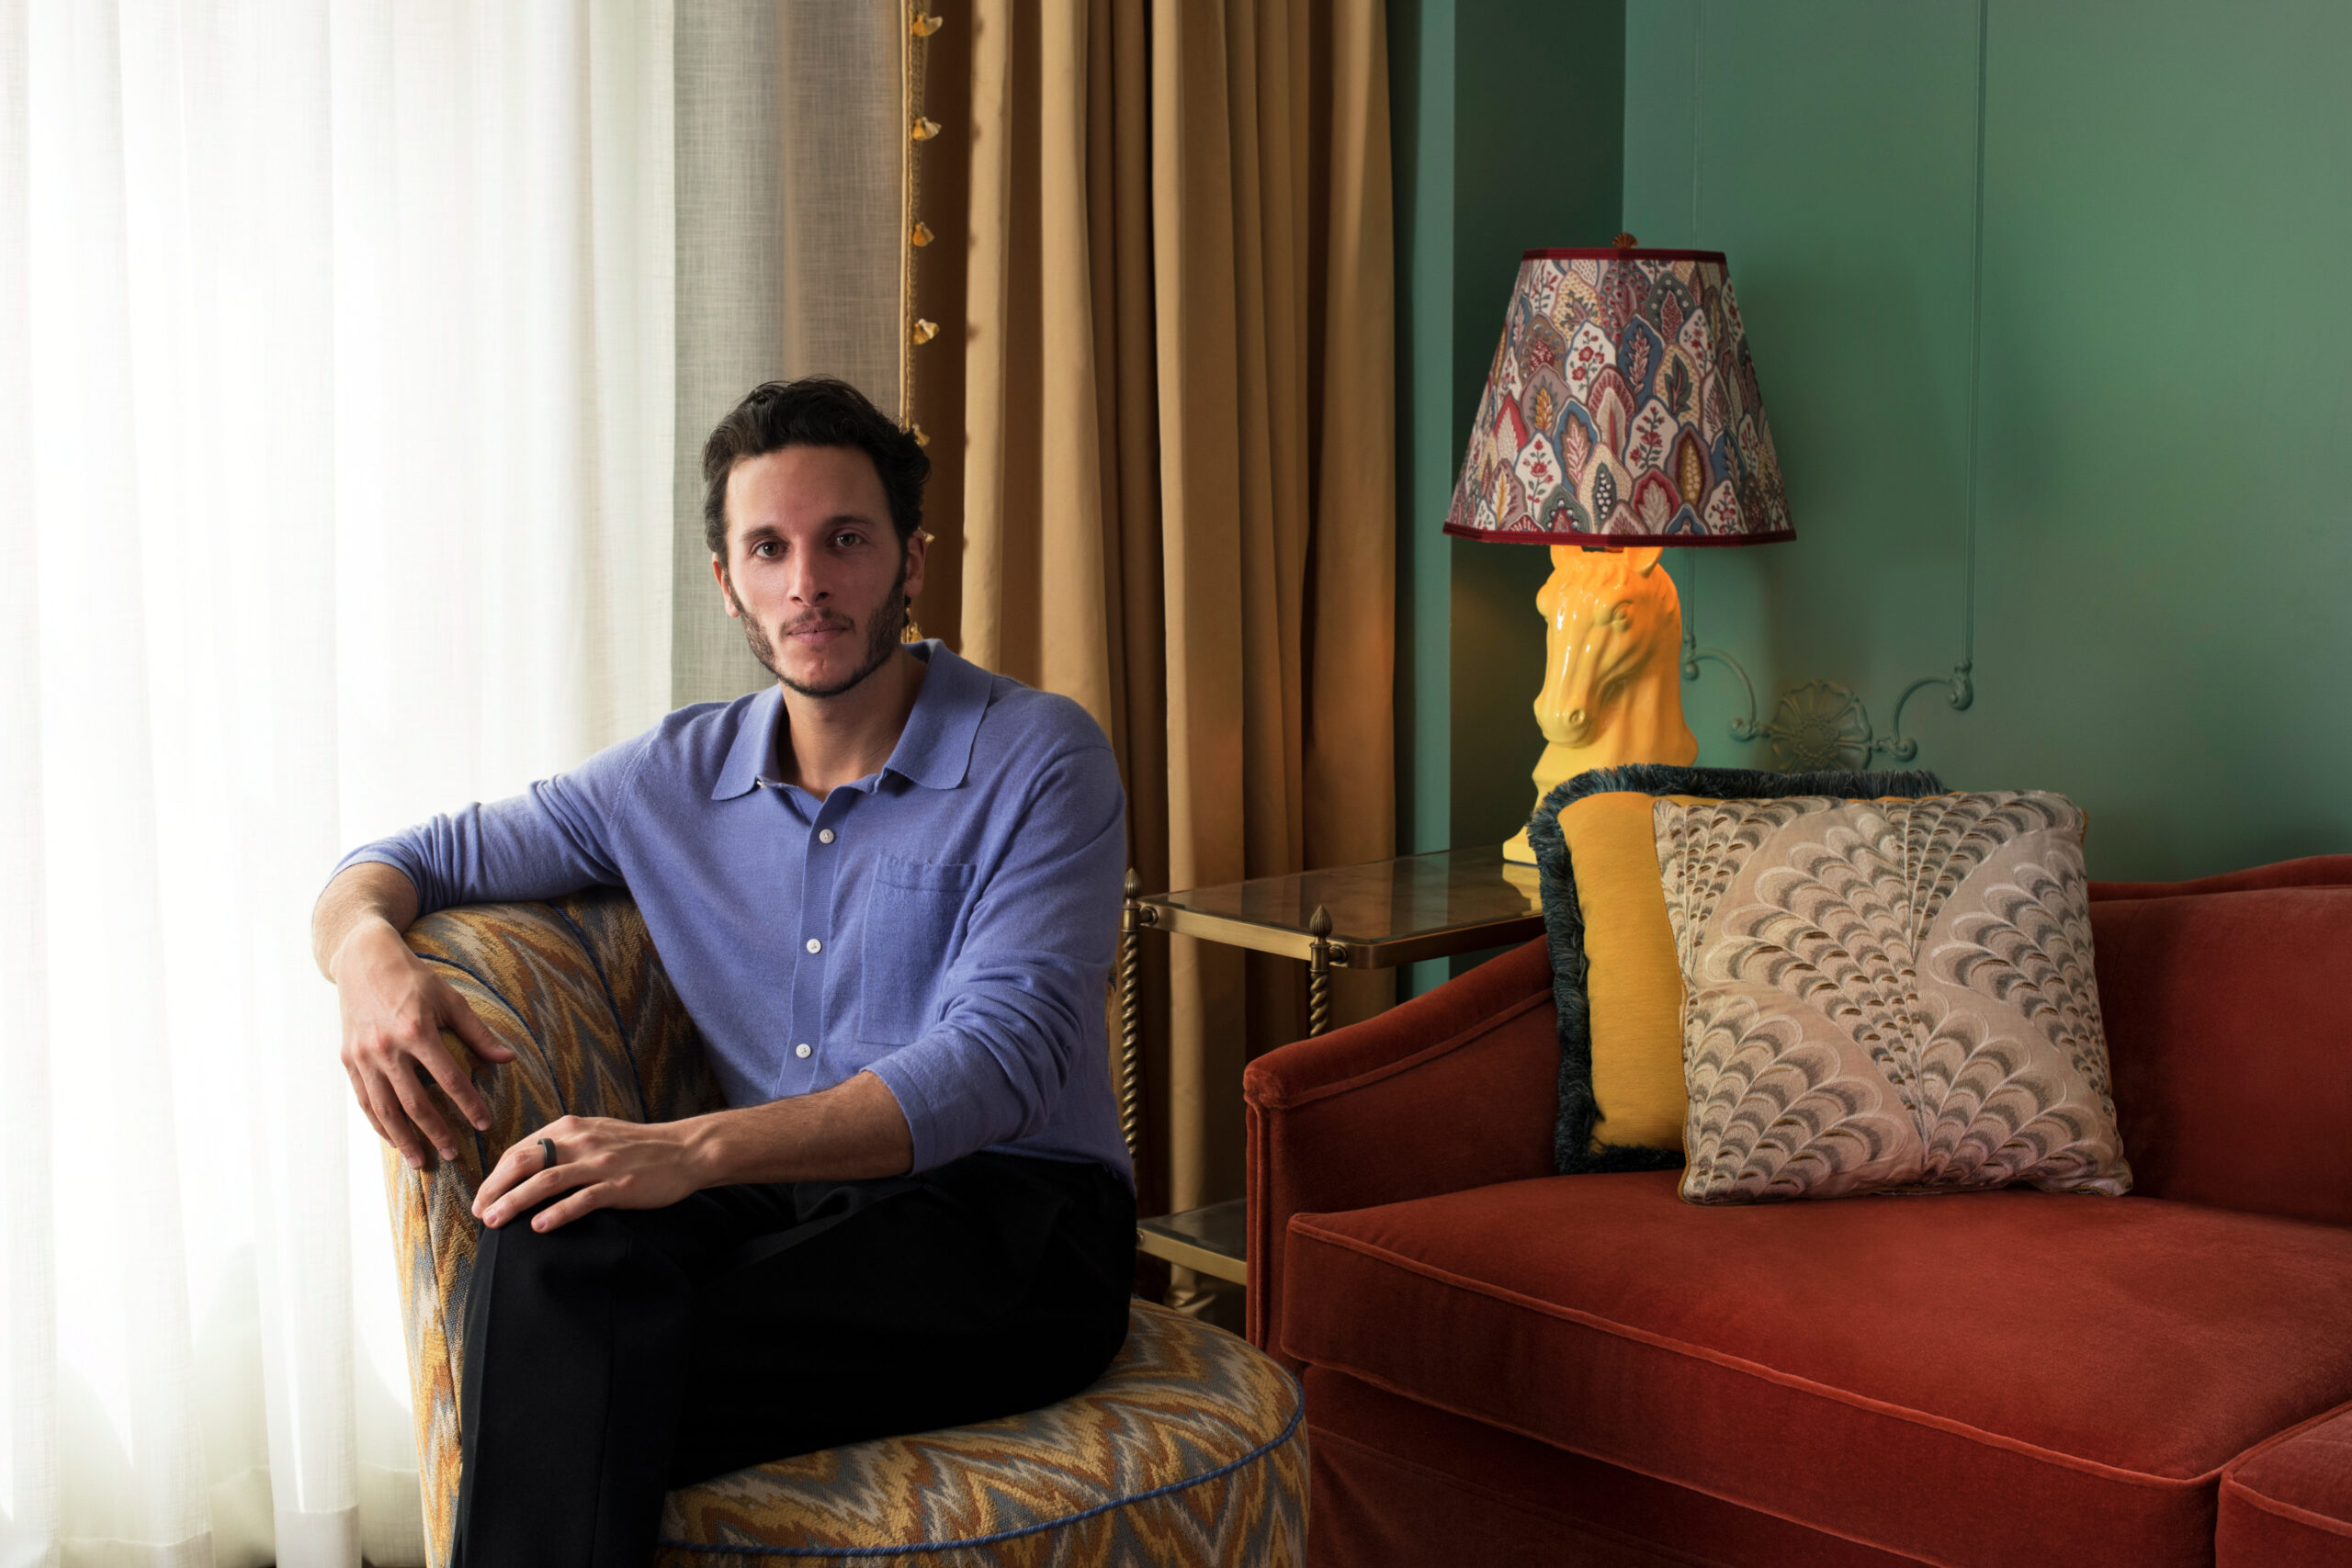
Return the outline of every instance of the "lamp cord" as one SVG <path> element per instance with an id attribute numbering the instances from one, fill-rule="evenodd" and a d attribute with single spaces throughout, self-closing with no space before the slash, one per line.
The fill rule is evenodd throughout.
<path id="1" fill-rule="evenodd" d="M 1976 73 L 1976 130 L 1974 169 L 1970 387 L 1970 412 L 1963 564 L 1963 660 L 1955 674 L 1954 707 L 1968 706 L 1968 682 L 1973 671 L 1975 628 L 1975 576 L 1981 456 L 1981 373 L 1983 352 L 1983 288 L 1985 218 L 1989 0 L 1980 0 Z"/>

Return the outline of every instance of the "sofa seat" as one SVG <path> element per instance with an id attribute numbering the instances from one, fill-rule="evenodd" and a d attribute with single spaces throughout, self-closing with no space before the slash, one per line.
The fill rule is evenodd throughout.
<path id="1" fill-rule="evenodd" d="M 2223 1472 L 2216 1542 L 2216 1568 L 2352 1568 L 2352 1406 L 2331 1411 L 2240 1456 Z"/>
<path id="2" fill-rule="evenodd" d="M 1537 1568 L 1916 1568 L 1919 1559 L 1857 1543 L 1387 1392 L 1328 1368 L 1310 1365 L 1306 1373 L 1313 1504 L 1308 1564 L 1354 1568 L 1374 1564 L 1523 1564 Z"/>
<path id="3" fill-rule="evenodd" d="M 2352 1230 L 2175 1201 L 2008 1191 L 1713 1208 L 1680 1203 L 1675 1171 L 1521 1180 L 1340 1213 L 1293 1216 L 1279 1336 L 1287 1354 L 1408 1398 L 1860 1543 L 1937 1563 L 2052 1562 L 2137 1568 L 2213 1563 L 2218 1483 L 2224 1464 L 2275 1434 L 2352 1399 Z"/>

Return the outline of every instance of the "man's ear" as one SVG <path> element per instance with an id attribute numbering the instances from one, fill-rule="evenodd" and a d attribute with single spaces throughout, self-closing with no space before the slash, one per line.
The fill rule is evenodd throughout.
<path id="1" fill-rule="evenodd" d="M 928 544 L 932 536 L 919 526 L 907 538 L 904 545 L 904 581 L 903 592 L 910 602 L 919 595 L 923 583 Z"/>
<path id="2" fill-rule="evenodd" d="M 722 601 L 727 613 L 731 617 L 739 617 L 741 614 L 729 581 L 724 562 L 715 554 L 711 559 L 711 566 L 715 580 L 721 590 Z"/>

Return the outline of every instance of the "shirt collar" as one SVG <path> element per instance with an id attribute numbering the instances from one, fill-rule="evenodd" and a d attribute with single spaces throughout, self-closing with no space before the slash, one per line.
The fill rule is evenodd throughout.
<path id="1" fill-rule="evenodd" d="M 781 685 L 772 685 L 745 703 L 738 732 L 711 793 L 711 799 L 732 799 L 754 789 L 775 754 L 775 730 L 781 715 Z"/>
<path id="2" fill-rule="evenodd" d="M 928 673 L 886 768 L 927 789 L 951 789 L 965 782 L 978 727 L 989 703 L 991 680 L 988 672 L 964 660 L 934 638 L 912 645 L 910 650 L 928 663 Z M 781 686 L 771 686 L 746 704 L 740 727 L 710 795 L 714 799 L 735 798 L 755 788 L 776 755 L 777 728 L 783 718 Z"/>
<path id="3" fill-rule="evenodd" d="M 912 644 L 912 651 L 929 664 L 929 671 L 886 769 L 926 788 L 949 789 L 960 786 L 966 779 L 978 728 L 989 704 L 992 682 L 989 672 L 963 659 L 934 638 Z"/>

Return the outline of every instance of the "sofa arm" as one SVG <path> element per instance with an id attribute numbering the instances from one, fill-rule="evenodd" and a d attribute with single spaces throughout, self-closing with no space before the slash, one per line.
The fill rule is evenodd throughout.
<path id="1" fill-rule="evenodd" d="M 1559 1049 L 1548 953 L 1540 938 L 1372 1020 L 1267 1053 L 1246 1068 L 1248 1288 L 1245 1323 L 1250 1340 L 1298 1371 L 1300 1364 L 1270 1339 L 1279 1314 L 1288 1224 L 1294 1213 L 1338 1212 L 1553 1174 Z"/>
<path id="2" fill-rule="evenodd" d="M 700 1037 L 661 963 L 635 903 L 624 890 L 602 888 L 559 898 L 548 906 L 572 933 L 594 972 L 596 984 L 617 1031 L 622 1053 L 606 1066 L 616 1084 L 635 1083 L 637 1120 L 665 1122 L 723 1107 L 723 1095 L 708 1066 Z M 625 1110 L 584 1113 L 572 1105 L 574 1113 L 631 1115 Z"/>
<path id="3" fill-rule="evenodd" d="M 427 1090 L 458 1136 L 458 1157 L 411 1170 L 389 1146 L 383 1154 L 387 1194 L 402 1291 L 429 1562 L 447 1562 L 459 1471 L 458 1385 L 468 1295 L 479 1233 L 469 1207 L 485 1172 L 510 1145 L 565 1113 L 641 1121 L 674 1119 L 720 1103 L 692 1025 L 662 972 L 632 902 L 617 890 L 599 890 L 547 903 L 472 906 L 441 911 L 418 921 L 407 933 L 408 943 L 461 996 L 515 1060 L 485 1069 L 453 1033 L 441 1036 L 490 1105 L 491 1129 L 476 1134 L 438 1089 Z"/>

